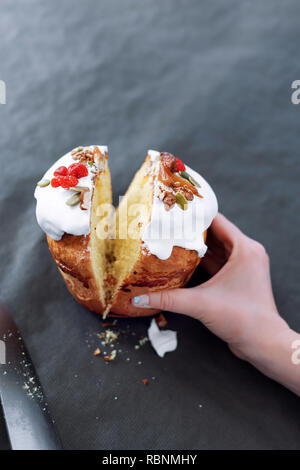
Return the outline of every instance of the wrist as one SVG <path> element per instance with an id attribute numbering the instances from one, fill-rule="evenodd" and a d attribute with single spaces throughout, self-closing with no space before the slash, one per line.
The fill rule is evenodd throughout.
<path id="1" fill-rule="evenodd" d="M 256 343 L 250 347 L 246 348 L 246 352 L 244 354 L 244 358 L 255 367 L 270 378 L 279 382 L 300 396 L 300 335 L 291 329 L 284 321 L 280 322 L 279 321 L 275 324 L 270 326 L 268 333 L 264 335 L 258 335 Z"/>
<path id="2" fill-rule="evenodd" d="M 277 348 L 282 341 L 289 336 L 292 331 L 288 325 L 276 311 L 272 316 L 268 316 L 264 322 L 260 322 L 258 328 L 256 328 L 244 343 L 241 349 L 245 359 L 252 364 L 255 363 L 266 362 L 272 354 L 272 351 Z"/>
<path id="3" fill-rule="evenodd" d="M 276 364 L 276 360 L 277 358 L 275 353 L 279 350 L 284 346 L 291 351 L 291 335 L 295 334 L 288 325 L 284 324 L 280 325 L 277 324 L 275 329 L 271 328 L 264 336 L 259 335 L 256 342 L 248 351 L 248 355 L 247 360 L 254 365 L 263 365 L 266 367 L 274 367 Z"/>

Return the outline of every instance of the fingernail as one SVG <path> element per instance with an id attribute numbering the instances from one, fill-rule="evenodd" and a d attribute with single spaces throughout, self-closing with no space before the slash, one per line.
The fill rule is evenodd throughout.
<path id="1" fill-rule="evenodd" d="M 132 300 L 133 305 L 137 307 L 140 307 L 145 308 L 149 307 L 149 296 L 147 295 L 143 295 L 139 296 L 135 296 Z"/>

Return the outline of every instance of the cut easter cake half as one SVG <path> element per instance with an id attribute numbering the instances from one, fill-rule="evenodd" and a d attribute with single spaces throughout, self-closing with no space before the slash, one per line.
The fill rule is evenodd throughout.
<path id="1" fill-rule="evenodd" d="M 80 304 L 97 313 L 103 313 L 106 307 L 105 293 L 103 279 L 105 278 L 106 260 L 105 250 L 106 240 L 97 237 L 97 206 L 104 205 L 110 207 L 112 200 L 111 180 L 108 165 L 107 147 L 103 146 L 93 145 L 86 147 L 79 147 L 60 158 L 45 174 L 43 178 L 37 185 L 35 192 L 37 202 L 36 211 L 37 221 L 46 234 L 48 243 L 51 253 L 70 292 Z"/>
<path id="2" fill-rule="evenodd" d="M 169 153 L 149 151 L 143 164 L 134 177 L 117 210 L 112 207 L 111 183 L 107 160 L 107 148 L 102 146 L 90 146 L 76 149 L 59 159 L 46 173 L 36 189 L 38 223 L 46 233 L 50 251 L 71 293 L 78 302 L 94 312 L 119 316 L 142 316 L 155 314 L 158 310 L 138 308 L 132 304 L 132 297 L 154 291 L 182 287 L 187 283 L 206 251 L 206 231 L 217 212 L 217 200 L 210 186 L 200 175 Z"/>
<path id="3" fill-rule="evenodd" d="M 108 298 L 111 313 L 126 316 L 144 316 L 157 313 L 158 310 L 134 307 L 131 298 L 154 291 L 176 288 L 186 285 L 206 251 L 206 231 L 217 212 L 217 201 L 214 193 L 206 181 L 197 173 L 184 165 L 182 161 L 167 153 L 150 150 L 142 166 L 133 179 L 117 210 L 117 235 L 116 240 L 111 241 L 114 262 L 109 267 L 110 277 L 115 282 Z"/>

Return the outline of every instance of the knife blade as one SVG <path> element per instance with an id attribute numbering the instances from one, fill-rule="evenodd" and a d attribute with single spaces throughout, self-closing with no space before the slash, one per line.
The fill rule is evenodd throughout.
<path id="1" fill-rule="evenodd" d="M 43 390 L 21 335 L 13 319 L 4 306 L 0 304 L 0 397 L 7 429 L 11 446 L 13 450 L 57 450 L 62 449 L 60 440 L 54 426 Z"/>

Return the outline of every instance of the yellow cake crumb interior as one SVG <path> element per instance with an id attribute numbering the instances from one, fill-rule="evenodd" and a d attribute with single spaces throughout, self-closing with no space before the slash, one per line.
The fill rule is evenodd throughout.
<path id="1" fill-rule="evenodd" d="M 105 299 L 106 294 L 104 284 L 104 279 L 106 276 L 106 239 L 97 237 L 97 224 L 101 222 L 104 227 L 106 219 L 102 214 L 98 215 L 97 210 L 98 207 L 107 207 L 108 211 L 112 203 L 112 191 L 111 186 L 110 173 L 108 168 L 107 159 L 105 161 L 104 169 L 99 173 L 95 179 L 95 182 L 93 198 L 91 209 L 91 235 L 90 239 L 91 261 L 97 284 L 102 299 Z"/>
<path id="2" fill-rule="evenodd" d="M 139 256 L 141 237 L 145 227 L 149 221 L 153 196 L 153 190 L 152 177 L 148 174 L 149 162 L 146 161 L 137 173 L 132 181 L 115 214 L 108 215 L 108 211 L 101 211 L 101 217 L 97 211 L 99 204 L 107 203 L 111 196 L 111 186 L 109 173 L 104 173 L 95 185 L 91 216 L 91 255 L 93 266 L 101 296 L 109 304 L 124 280 L 131 271 Z M 101 239 L 98 234 L 106 234 L 106 238 Z M 109 216 L 111 224 L 108 224 Z"/>

